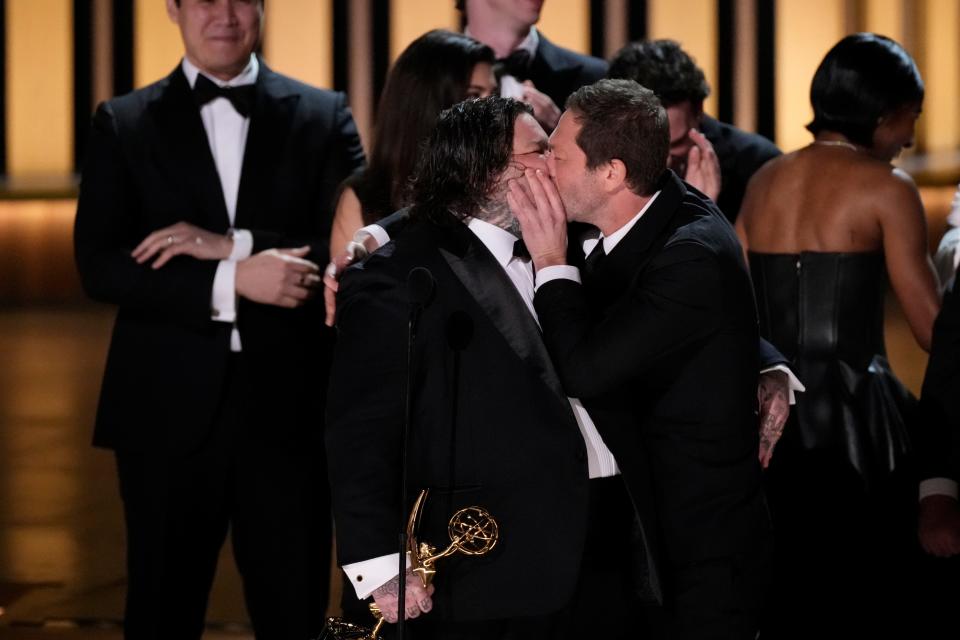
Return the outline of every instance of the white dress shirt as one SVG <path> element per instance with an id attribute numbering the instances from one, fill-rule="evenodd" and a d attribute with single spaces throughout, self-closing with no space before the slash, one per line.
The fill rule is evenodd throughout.
<path id="1" fill-rule="evenodd" d="M 531 260 L 514 257 L 513 252 L 516 236 L 499 227 L 474 218 L 469 220 L 467 226 L 486 247 L 501 266 L 519 293 L 531 315 L 539 324 L 533 304 L 534 290 L 534 275 Z M 604 443 L 592 420 L 580 401 L 574 398 L 567 398 L 586 446 L 589 478 L 611 477 L 620 473 L 614 457 Z M 343 570 L 352 583 L 359 599 L 367 598 L 376 588 L 397 576 L 398 554 L 396 553 L 344 566 Z M 386 235 L 381 227 L 379 234 Z"/>
<path id="2" fill-rule="evenodd" d="M 235 222 L 237 200 L 244 154 L 250 119 L 239 114 L 228 99 L 219 97 L 202 106 L 200 114 L 217 171 L 231 228 Z M 236 326 L 236 291 L 235 287 L 236 263 L 251 256 L 253 241 L 252 234 L 247 230 L 232 229 L 233 247 L 228 259 L 220 261 L 215 275 L 211 303 L 211 316 L 213 320 L 232 323 L 231 350 L 238 353 L 242 349 L 240 336 Z M 207 76 L 211 81 L 220 86 L 241 86 L 255 84 L 259 70 L 259 64 L 255 55 L 251 55 L 250 63 L 239 75 L 227 81 Z M 191 88 L 195 85 L 200 70 L 184 56 L 182 63 L 182 69 Z"/>

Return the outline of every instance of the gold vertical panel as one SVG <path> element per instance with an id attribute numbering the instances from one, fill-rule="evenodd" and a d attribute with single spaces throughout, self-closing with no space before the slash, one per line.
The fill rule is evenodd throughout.
<path id="1" fill-rule="evenodd" d="M 628 20 L 628 14 L 629 8 L 627 0 L 605 0 L 604 28 L 605 44 L 604 57 L 609 60 L 629 41 Z"/>
<path id="2" fill-rule="evenodd" d="M 365 152 L 369 156 L 372 140 L 374 105 L 372 68 L 369 61 L 373 58 L 372 37 L 370 22 L 372 13 L 371 0 L 354 0 L 350 3 L 348 12 L 350 53 L 348 60 L 349 70 L 349 88 L 348 98 Z"/>
<path id="3" fill-rule="evenodd" d="M 735 26 L 733 83 L 734 101 L 734 125 L 748 131 L 755 131 L 757 124 L 757 77 L 756 0 L 736 0 L 734 7 Z"/>
<path id="4" fill-rule="evenodd" d="M 694 58 L 697 64 L 704 72 L 712 90 L 704 105 L 705 112 L 716 114 L 717 103 L 716 92 L 718 86 L 717 55 L 718 27 L 717 18 L 718 10 L 716 0 L 648 0 L 648 34 L 651 39 L 669 38 L 678 41 L 684 50 Z"/>
<path id="5" fill-rule="evenodd" d="M 72 3 L 65 0 L 6 0 L 6 96 L 7 102 L 6 127 L 8 140 L 7 157 L 8 173 L 13 177 L 31 177 L 71 173 L 73 169 L 73 18 Z"/>
<path id="6" fill-rule="evenodd" d="M 93 36 L 92 59 L 93 107 L 112 97 L 114 84 L 113 71 L 113 5 L 111 0 L 93 0 L 92 9 L 94 22 L 93 27 Z"/>
<path id="7" fill-rule="evenodd" d="M 441 28 L 458 31 L 460 23 L 460 14 L 455 8 L 453 0 L 391 0 L 390 5 L 390 23 L 389 27 L 390 37 L 391 61 L 395 60 L 399 55 L 411 42 L 424 33 L 432 29 Z"/>
<path id="8" fill-rule="evenodd" d="M 804 127 L 810 122 L 812 115 L 809 99 L 809 90 L 814 73 L 826 53 L 845 33 L 846 5 L 843 0 L 782 0 L 776 5 L 775 32 L 775 76 L 776 80 L 775 95 L 776 143 L 785 151 L 794 150 L 809 143 L 812 137 Z"/>
<path id="9" fill-rule="evenodd" d="M 170 20 L 166 12 L 166 4 L 161 0 L 135 0 L 134 9 L 134 87 L 139 88 L 165 77 L 173 70 L 183 55 L 184 50 L 178 26 Z"/>
<path id="10" fill-rule="evenodd" d="M 904 0 L 862 0 L 864 4 L 864 30 L 887 36 L 903 44 L 904 32 Z"/>
<path id="11" fill-rule="evenodd" d="M 315 86 L 328 87 L 332 85 L 333 52 L 332 15 L 332 0 L 283 0 L 266 3 L 264 29 L 264 57 L 273 69 Z"/>
<path id="12" fill-rule="evenodd" d="M 590 53 L 590 13 L 588 0 L 547 0 L 544 4 L 537 27 L 552 42 L 560 46 L 585 54 Z"/>
<path id="13" fill-rule="evenodd" d="M 928 152 L 953 150 L 960 142 L 960 120 L 958 116 L 957 106 L 960 101 L 960 40 L 957 27 L 960 22 L 960 5 L 954 0 L 924 0 L 920 25 L 920 36 L 924 49 L 921 62 L 921 70 L 925 83 L 924 113 L 921 118 L 923 150 Z"/>

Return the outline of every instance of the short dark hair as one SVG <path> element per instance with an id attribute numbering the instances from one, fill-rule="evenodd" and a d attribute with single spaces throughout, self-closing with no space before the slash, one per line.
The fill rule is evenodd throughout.
<path id="1" fill-rule="evenodd" d="M 666 167 L 670 144 L 669 123 L 665 110 L 654 92 L 632 80 L 620 79 L 605 79 L 579 89 L 570 96 L 565 105 L 582 128 L 575 140 L 587 157 L 587 168 L 593 169 L 614 159 L 620 159 L 626 167 L 626 180 L 633 191 L 640 195 L 652 195 Z"/>
<path id="2" fill-rule="evenodd" d="M 810 98 L 814 113 L 814 120 L 806 126 L 813 135 L 826 130 L 841 133 L 852 142 L 872 148 L 874 132 L 881 118 L 905 106 L 922 103 L 924 96 L 924 85 L 914 60 L 899 44 L 887 37 L 871 33 L 858 33 L 843 38 L 828 52 L 816 71 L 811 85 Z"/>
<path id="3" fill-rule="evenodd" d="M 523 113 L 533 114 L 529 105 L 510 99 L 492 96 L 487 98 L 462 102 L 451 107 L 442 112 L 431 134 L 422 148 L 412 183 L 413 216 L 430 220 L 442 224 L 451 220 L 450 213 L 458 220 L 475 215 L 486 202 L 497 186 L 498 178 L 507 167 L 512 157 L 515 120 Z"/>
<path id="4" fill-rule="evenodd" d="M 677 41 L 666 39 L 629 43 L 619 50 L 611 60 L 607 78 L 633 80 L 654 92 L 664 106 L 671 106 L 687 101 L 696 104 L 702 102 L 711 92 L 703 72 L 696 64 L 692 57 L 684 51 Z"/>

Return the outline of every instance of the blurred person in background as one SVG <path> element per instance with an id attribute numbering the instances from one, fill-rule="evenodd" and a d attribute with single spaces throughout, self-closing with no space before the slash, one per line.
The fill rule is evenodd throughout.
<path id="1" fill-rule="evenodd" d="M 497 87 L 493 72 L 494 54 L 490 48 L 467 36 L 444 30 L 432 30 L 413 41 L 400 55 L 390 71 L 381 97 L 368 166 L 364 170 L 345 181 L 338 202 L 330 238 L 330 255 L 338 255 L 361 227 L 376 221 L 409 204 L 409 182 L 423 142 L 433 130 L 441 111 L 465 99 L 485 97 L 494 93 Z"/>
<path id="2" fill-rule="evenodd" d="M 927 248 L 926 222 L 920 197 L 911 177 L 890 164 L 902 149 L 913 145 L 915 123 L 923 104 L 924 86 L 914 61 L 898 43 L 872 33 L 846 36 L 829 51 L 814 75 L 811 90 L 813 143 L 764 165 L 751 180 L 736 227 L 748 258 L 757 299 L 762 334 L 789 358 L 808 391 L 791 416 L 768 472 L 766 485 L 776 533 L 777 558 L 775 599 L 762 633 L 764 638 L 814 637 L 827 631 L 856 638 L 904 633 L 913 609 L 908 604 L 917 555 L 914 522 L 917 501 L 908 428 L 912 423 L 913 398 L 891 371 L 885 356 L 883 325 L 885 291 L 888 277 L 918 344 L 928 351 L 939 302 L 935 278 Z"/>
<path id="3" fill-rule="evenodd" d="M 127 535 L 127 594 L 124 628 L 126 638 L 200 638 L 219 554 L 229 530 L 250 618 L 257 637 L 303 639 L 320 633 L 328 597 L 331 525 L 323 436 L 324 393 L 333 335 L 322 329 L 322 304 L 312 298 L 319 280 L 317 264 L 326 264 L 335 189 L 364 162 L 359 139 L 344 95 L 313 88 L 272 71 L 254 53 L 260 40 L 264 7 L 261 0 L 166 0 L 168 15 L 181 31 L 185 54 L 170 76 L 144 88 L 101 104 L 95 114 L 82 178 L 75 230 L 76 260 L 84 288 L 92 298 L 118 306 L 96 419 L 94 444 L 115 450 Z"/>

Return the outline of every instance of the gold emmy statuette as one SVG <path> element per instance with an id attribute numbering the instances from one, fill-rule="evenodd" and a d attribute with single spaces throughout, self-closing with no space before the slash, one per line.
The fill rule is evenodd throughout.
<path id="1" fill-rule="evenodd" d="M 424 489 L 417 498 L 408 521 L 407 530 L 408 547 L 412 571 L 420 577 L 425 588 L 430 585 L 436 572 L 434 565 L 437 560 L 459 553 L 470 556 L 483 556 L 495 547 L 499 537 L 498 524 L 492 515 L 483 508 L 474 506 L 459 509 L 448 521 L 448 535 L 451 543 L 443 550 L 438 553 L 435 547 L 426 542 L 418 542 L 416 537 L 423 508 L 429 493 L 429 489 Z"/>
<path id="2" fill-rule="evenodd" d="M 425 503 L 429 494 L 429 489 L 423 489 L 419 495 L 411 511 L 407 526 L 408 549 L 412 571 L 418 575 L 425 588 L 431 583 L 436 572 L 435 565 L 437 560 L 459 553 L 470 556 L 482 556 L 494 549 L 499 537 L 498 524 L 492 515 L 483 508 L 473 506 L 460 509 L 448 521 L 449 545 L 438 553 L 435 547 L 426 542 L 418 542 L 416 536 Z M 324 629 L 318 640 L 376 640 L 385 621 L 376 603 L 370 603 L 370 612 L 376 620 L 375 626 L 370 628 L 346 622 L 339 618 L 328 618 Z"/>

